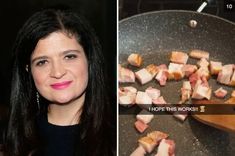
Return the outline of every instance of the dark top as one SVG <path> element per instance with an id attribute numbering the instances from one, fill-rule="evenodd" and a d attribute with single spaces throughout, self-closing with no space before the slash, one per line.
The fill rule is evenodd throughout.
<path id="1" fill-rule="evenodd" d="M 75 148 L 80 148 L 78 147 L 77 146 L 76 141 L 79 135 L 80 131 L 80 124 L 68 126 L 62 126 L 54 125 L 48 122 L 47 117 L 47 115 L 42 115 L 37 121 L 39 129 L 39 134 L 43 144 L 39 151 L 40 152 L 35 155 L 46 156 L 74 156 L 75 154 Z"/>

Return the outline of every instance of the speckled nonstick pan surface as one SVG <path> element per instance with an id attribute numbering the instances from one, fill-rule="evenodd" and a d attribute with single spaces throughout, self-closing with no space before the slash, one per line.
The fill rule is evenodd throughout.
<path id="1" fill-rule="evenodd" d="M 164 63 L 169 64 L 169 55 L 172 50 L 176 50 L 188 52 L 192 49 L 200 49 L 210 52 L 210 60 L 220 61 L 224 64 L 235 63 L 235 24 L 217 17 L 206 14 L 187 11 L 160 11 L 142 14 L 125 19 L 119 22 L 119 63 L 125 67 L 132 69 L 134 71 L 139 70 L 127 64 L 127 59 L 128 55 L 134 52 L 139 53 L 143 56 L 144 62 L 141 68 L 153 63 L 158 65 Z M 129 108 L 124 108 L 120 106 L 119 125 L 119 156 L 128 156 L 138 145 L 137 140 L 141 137 L 154 130 L 159 130 L 167 133 L 171 136 L 169 138 L 174 140 L 176 144 L 176 156 L 232 156 L 235 152 L 235 135 L 230 133 L 224 132 L 203 124 L 190 117 L 189 117 L 182 123 L 169 114 L 165 115 L 156 115 L 150 124 L 148 129 L 141 135 L 134 129 L 135 113 L 125 113 L 132 111 L 138 112 L 140 109 L 136 106 Z M 180 99 L 180 89 L 182 85 L 182 81 L 177 81 L 167 82 L 166 87 L 161 87 L 154 81 L 141 86 L 138 82 L 131 84 L 139 90 L 144 91 L 149 85 L 160 89 L 162 94 L 167 102 L 172 103 L 177 103 Z M 223 85 L 217 84 L 215 80 L 211 79 L 209 83 L 214 90 Z M 188 24 L 190 20 L 196 20 L 197 24 L 196 28 L 191 28 Z M 231 92 L 232 87 L 222 86 Z M 187 62 L 195 64 L 195 60 L 191 59 Z M 147 155 L 153 155 L 157 152 L 157 147 L 154 152 Z M 120 84 L 120 86 L 128 86 L 129 84 Z"/>

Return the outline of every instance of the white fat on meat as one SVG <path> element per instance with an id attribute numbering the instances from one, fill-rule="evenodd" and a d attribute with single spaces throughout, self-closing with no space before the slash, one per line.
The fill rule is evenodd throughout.
<path id="1" fill-rule="evenodd" d="M 137 78 L 142 85 L 147 83 L 147 82 L 151 81 L 153 77 L 152 78 L 152 74 L 151 74 L 144 68 L 136 72 L 135 73 L 136 78 Z"/>
<path id="2" fill-rule="evenodd" d="M 145 148 L 144 150 L 143 146 L 139 145 L 135 150 L 136 151 L 134 151 L 129 155 L 132 156 L 144 156 L 146 153 Z"/>
<path id="3" fill-rule="evenodd" d="M 146 124 L 150 123 L 151 121 L 154 117 L 154 115 L 146 110 L 143 109 L 140 113 L 136 115 L 136 119 L 141 121 Z"/>
<path id="4" fill-rule="evenodd" d="M 183 67 L 183 65 L 182 64 L 170 63 L 168 67 L 168 71 L 169 75 L 168 74 L 168 79 L 172 79 L 179 80 L 183 78 L 184 77 L 184 73 L 182 69 Z"/>
<path id="5" fill-rule="evenodd" d="M 175 142 L 172 140 L 163 139 L 160 143 L 159 147 L 158 148 L 157 154 L 154 156 L 175 156 Z"/>
<path id="6" fill-rule="evenodd" d="M 217 75 L 222 69 L 222 62 L 210 61 L 210 71 L 211 75 Z"/>
<path id="7" fill-rule="evenodd" d="M 127 60 L 129 63 L 130 64 L 134 66 L 139 67 L 142 65 L 143 60 L 140 54 L 139 54 L 134 53 L 130 54 Z"/>
<path id="8" fill-rule="evenodd" d="M 148 87 L 145 91 L 151 99 L 158 99 L 156 98 L 160 97 L 160 90 L 152 87 L 150 87 L 152 86 Z"/>
<path id="9" fill-rule="evenodd" d="M 211 97 L 211 92 L 212 92 L 211 88 L 207 85 L 204 85 L 206 84 L 201 81 L 203 80 L 199 80 L 197 81 L 192 94 L 192 98 L 195 99 L 201 99 L 205 98 L 209 100 Z"/>
<path id="10" fill-rule="evenodd" d="M 143 137 L 138 140 L 140 146 L 142 146 L 145 150 L 146 152 L 151 153 L 156 146 L 157 145 L 156 141 L 151 138 L 146 136 L 147 137 Z"/>
<path id="11" fill-rule="evenodd" d="M 197 63 L 197 64 L 199 67 L 203 67 L 208 68 L 209 64 L 209 63 L 206 58 L 201 58 Z"/>
<path id="12" fill-rule="evenodd" d="M 159 82 L 160 86 L 165 86 L 166 84 L 167 78 L 169 74 L 167 69 L 164 69 L 160 68 L 155 78 L 158 82 Z"/>
<path id="13" fill-rule="evenodd" d="M 227 94 L 228 92 L 224 89 L 221 87 L 219 88 L 215 91 L 214 90 L 214 95 L 218 98 L 224 98 Z"/>
<path id="14" fill-rule="evenodd" d="M 210 76 L 210 73 L 208 67 L 200 67 L 196 72 L 197 75 L 198 73 L 199 77 L 206 77 L 208 80 Z"/>
<path id="15" fill-rule="evenodd" d="M 179 120 L 181 121 L 185 121 L 188 115 L 187 113 L 182 114 L 184 113 L 179 113 L 175 112 L 174 114 L 173 112 L 173 116 Z"/>
<path id="16" fill-rule="evenodd" d="M 160 98 L 154 99 L 152 100 L 153 104 L 158 105 L 162 105 L 167 104 L 167 103 L 163 97 L 163 96 L 158 97 Z"/>
<path id="17" fill-rule="evenodd" d="M 189 64 L 185 64 L 182 69 L 186 77 L 188 77 L 192 74 L 198 69 L 196 65 Z"/>
<path id="18" fill-rule="evenodd" d="M 136 97 L 135 101 L 137 105 L 138 104 L 142 109 L 148 109 L 152 103 L 152 99 L 150 98 L 146 92 L 138 91 Z"/>
<path id="19" fill-rule="evenodd" d="M 135 104 L 136 95 L 137 91 L 137 89 L 131 86 L 126 86 L 128 87 L 120 87 L 119 90 L 119 104 L 124 106 L 128 106 L 132 104 Z"/>
<path id="20" fill-rule="evenodd" d="M 118 74 L 119 78 L 118 79 L 120 83 L 134 83 L 135 81 L 135 77 L 134 72 L 129 69 L 123 67 L 122 68 L 120 64 L 119 66 L 119 70 L 118 68 L 119 72 L 119 76 Z"/>
<path id="21" fill-rule="evenodd" d="M 227 64 L 229 65 L 225 65 L 221 68 L 223 69 L 219 72 L 217 79 L 217 81 L 223 84 L 229 85 L 230 83 L 233 72 L 233 64 Z"/>
<path id="22" fill-rule="evenodd" d="M 189 53 L 189 55 L 190 57 L 198 59 L 204 58 L 208 60 L 209 60 L 209 53 L 205 51 L 196 49 L 195 49 L 193 50 Z"/>
<path id="23" fill-rule="evenodd" d="M 191 85 L 189 81 L 185 81 L 184 80 L 183 85 L 181 89 L 181 99 L 180 104 L 184 103 L 188 100 L 190 99 L 192 93 L 192 89 Z"/>
<path id="24" fill-rule="evenodd" d="M 178 51 L 173 51 L 171 52 L 170 61 L 172 62 L 182 64 L 186 64 L 189 57 L 187 53 L 182 52 Z"/>

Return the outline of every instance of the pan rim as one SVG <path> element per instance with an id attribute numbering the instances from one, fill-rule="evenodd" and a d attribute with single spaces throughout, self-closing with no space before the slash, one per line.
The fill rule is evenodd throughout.
<path id="1" fill-rule="evenodd" d="M 136 18 L 140 16 L 144 16 L 153 14 L 164 13 L 173 13 L 177 12 L 184 13 L 191 13 L 204 15 L 214 18 L 221 20 L 222 20 L 235 26 L 235 23 L 233 22 L 218 16 L 202 12 L 199 12 L 187 10 L 162 10 L 158 11 L 152 11 L 146 12 L 139 14 L 128 17 L 123 19 L 119 21 L 119 24 L 121 24 L 128 20 Z"/>

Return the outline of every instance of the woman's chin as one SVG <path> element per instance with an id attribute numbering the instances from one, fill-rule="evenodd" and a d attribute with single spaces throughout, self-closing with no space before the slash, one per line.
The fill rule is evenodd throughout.
<path id="1" fill-rule="evenodd" d="M 54 98 L 56 99 L 52 100 L 54 103 L 64 105 L 65 104 L 69 104 L 72 100 L 72 98 L 70 97 L 60 97 L 58 98 Z"/>

